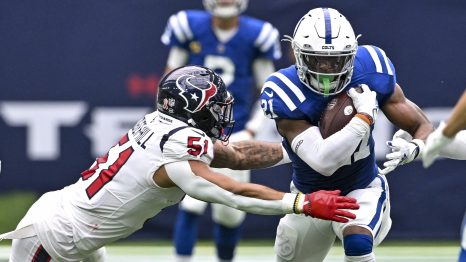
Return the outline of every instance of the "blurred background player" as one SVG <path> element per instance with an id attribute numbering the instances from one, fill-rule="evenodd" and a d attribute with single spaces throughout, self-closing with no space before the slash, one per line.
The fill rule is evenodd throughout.
<path id="1" fill-rule="evenodd" d="M 466 91 L 465 91 L 453 110 L 452 114 L 446 123 L 441 122 L 439 127 L 432 133 L 428 137 L 426 141 L 425 146 L 421 154 L 424 168 L 427 168 L 432 165 L 436 158 L 440 156 L 460 160 L 466 160 L 466 129 L 466 102 Z M 400 160 L 400 158 L 404 158 L 404 153 L 398 148 L 392 148 L 393 152 L 387 155 L 387 160 L 383 166 L 395 168 Z M 465 214 L 461 229 L 461 248 L 458 262 L 466 262 L 466 212 Z M 395 134 L 390 144 L 394 143 L 396 141 L 397 144 L 407 144 L 412 141 L 412 137 L 405 130 L 398 130 Z"/>
<path id="2" fill-rule="evenodd" d="M 361 209 L 357 212 L 357 218 L 348 224 L 333 223 L 315 219 L 310 223 L 301 216 L 287 215 L 281 219 L 276 233 L 275 248 L 278 261 L 293 261 L 308 262 L 323 261 L 334 242 L 336 235 L 342 241 L 345 253 L 345 261 L 371 262 L 376 260 L 372 249 L 384 239 L 391 227 L 389 192 L 387 180 L 378 173 L 378 168 L 375 161 L 373 129 L 379 107 L 393 124 L 409 131 L 414 137 L 412 146 L 408 147 L 409 157 L 406 162 L 411 161 L 417 157 L 423 141 L 432 130 L 432 126 L 420 109 L 406 98 L 396 80 L 395 68 L 382 49 L 369 45 L 358 46 L 357 38 L 351 25 L 345 17 L 335 9 L 327 8 L 317 8 L 311 10 L 300 19 L 296 26 L 292 37 L 287 37 L 291 43 L 297 63 L 272 74 L 264 84 L 261 95 L 264 114 L 276 121 L 278 132 L 284 137 L 283 144 L 292 162 L 293 172 L 291 192 L 312 192 L 322 189 L 341 189 L 344 195 L 355 197 L 360 200 Z M 337 94 L 346 90 L 352 99 L 357 114 L 343 129 L 323 139 L 318 127 L 319 118 L 330 100 Z M 362 86 L 362 93 L 355 92 L 354 86 Z"/>
<path id="3" fill-rule="evenodd" d="M 248 0 L 204 0 L 203 5 L 207 11 L 197 11 L 191 10 L 181 11 L 170 17 L 165 31 L 161 38 L 162 42 L 170 48 L 166 69 L 166 72 L 186 64 L 201 64 L 212 69 L 220 75 L 235 99 L 234 109 L 235 125 L 230 141 L 236 141 L 252 139 L 268 120 L 263 115 L 258 104 L 255 104 L 261 86 L 268 75 L 274 72 L 274 61 L 281 57 L 278 31 L 270 23 L 246 16 L 239 15 L 247 9 Z M 197 238 L 199 220 L 208 204 L 187 196 L 180 204 L 175 227 L 174 239 L 178 261 L 190 261 Z M 217 255 L 220 261 L 231 261 L 234 256 L 235 248 L 240 238 L 241 225 L 245 217 L 245 213 L 222 205 L 212 204 L 212 216 L 214 223 L 213 233 L 217 251 Z M 222 170 L 226 174 L 240 181 L 249 181 L 250 171 Z"/>

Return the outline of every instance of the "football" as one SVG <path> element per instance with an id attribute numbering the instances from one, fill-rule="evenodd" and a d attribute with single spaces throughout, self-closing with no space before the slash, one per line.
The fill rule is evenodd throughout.
<path id="1" fill-rule="evenodd" d="M 319 127 L 321 134 L 324 139 L 330 136 L 336 132 L 340 130 L 353 118 L 356 113 L 351 97 L 347 96 L 347 92 L 341 92 L 327 104 L 327 106 L 321 116 L 319 123 Z M 362 89 L 356 88 L 358 92 L 362 92 Z"/>

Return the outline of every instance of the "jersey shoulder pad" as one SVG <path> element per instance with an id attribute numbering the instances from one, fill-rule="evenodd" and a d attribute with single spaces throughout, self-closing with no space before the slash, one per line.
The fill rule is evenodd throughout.
<path id="1" fill-rule="evenodd" d="M 370 45 L 363 45 L 358 47 L 356 58 L 357 63 L 363 67 L 366 72 L 370 72 L 389 75 L 394 76 L 395 74 L 395 69 L 392 63 L 384 51 L 384 50 L 378 47 Z"/>
<path id="2" fill-rule="evenodd" d="M 298 77 L 294 66 L 287 67 L 289 68 L 282 69 L 270 75 L 265 82 L 261 91 L 261 105 L 265 115 L 270 118 L 274 119 L 277 118 L 298 119 L 302 117 L 302 113 L 298 110 L 296 110 L 306 99 L 303 89 L 303 86 Z"/>
<path id="3" fill-rule="evenodd" d="M 207 17 L 206 12 L 193 10 L 182 10 L 177 13 L 170 16 L 167 23 L 164 33 L 161 38 L 162 43 L 168 46 L 181 46 L 186 43 L 190 41 L 194 38 L 194 34 L 193 29 L 200 24 L 204 23 Z"/>
<path id="4" fill-rule="evenodd" d="M 396 82 L 396 74 L 394 66 L 384 51 L 378 47 L 370 45 L 363 45 L 358 48 L 355 64 L 354 77 L 361 83 L 367 84 L 371 89 L 377 93 L 377 98 L 380 106 L 382 106 L 389 97 L 393 94 Z"/>
<path id="5" fill-rule="evenodd" d="M 247 16 L 242 16 L 243 21 L 247 28 L 245 31 L 250 33 L 255 47 L 256 47 L 260 54 L 260 55 L 273 60 L 277 60 L 281 58 L 282 55 L 281 50 L 279 38 L 279 33 L 278 29 L 274 27 L 271 23 L 258 19 Z"/>
<path id="6" fill-rule="evenodd" d="M 162 150 L 164 165 L 171 162 L 195 160 L 204 162 L 209 165 L 213 158 L 213 142 L 204 132 L 198 129 L 184 126 L 185 127 L 179 127 L 178 130 L 173 129 L 171 132 L 163 136 L 161 143 L 161 150 Z"/>

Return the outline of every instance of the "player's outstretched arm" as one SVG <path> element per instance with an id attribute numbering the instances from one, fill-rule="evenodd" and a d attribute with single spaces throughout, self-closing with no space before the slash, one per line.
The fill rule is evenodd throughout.
<path id="1" fill-rule="evenodd" d="M 266 215 L 275 215 L 293 213 L 303 214 L 319 218 L 341 222 L 347 222 L 349 218 L 355 218 L 355 215 L 348 211 L 342 209 L 357 209 L 360 207 L 353 198 L 341 196 L 339 191 L 320 191 L 309 194 L 293 194 L 280 192 L 264 186 L 250 183 L 244 183 L 238 182 L 218 173 L 213 172 L 206 164 L 199 161 L 182 161 L 167 164 L 156 172 L 154 176 L 155 182 L 160 186 L 165 186 L 176 185 L 189 195 L 200 200 L 222 204 L 251 213 Z M 255 196 L 262 199 L 246 197 L 246 196 Z M 245 196 L 235 194 L 233 193 L 239 193 Z"/>
<path id="2" fill-rule="evenodd" d="M 460 131 L 464 129 L 466 129 L 466 92 L 465 90 L 462 96 L 455 106 L 452 113 L 451 117 L 449 118 L 443 131 L 443 134 L 447 137 L 452 138 Z"/>
<path id="3" fill-rule="evenodd" d="M 228 168 L 238 170 L 246 170 L 264 168 L 275 166 L 280 164 L 289 163 L 290 161 L 286 152 L 283 148 L 280 143 L 272 143 L 261 141 L 248 140 L 246 141 L 242 141 L 226 144 L 219 141 L 216 141 L 214 145 L 214 158 L 210 165 L 210 166 L 218 168 Z"/>
<path id="4" fill-rule="evenodd" d="M 426 145 L 422 155 L 424 167 L 430 166 L 433 162 L 437 156 L 442 157 L 458 160 L 466 160 L 466 130 L 461 131 L 457 133 L 455 137 L 449 143 L 442 145 L 437 148 L 428 149 L 431 146 L 438 145 L 434 144 L 430 145 L 429 140 L 438 137 L 440 132 L 443 130 L 444 123 L 441 123 L 440 127 L 439 127 L 431 134 L 429 136 L 426 142 Z M 412 136 L 407 132 L 401 129 L 394 134 L 392 141 L 393 140 L 398 139 L 402 139 L 408 142 L 412 141 Z M 427 159 L 425 154 L 429 151 L 429 154 L 433 154 L 433 159 Z M 435 149 L 435 152 L 431 151 Z"/>
<path id="5" fill-rule="evenodd" d="M 466 90 L 454 108 L 451 116 L 446 123 L 442 123 L 427 139 L 425 148 L 422 155 L 423 161 L 423 166 L 426 168 L 430 166 L 435 160 L 437 156 L 442 155 L 450 158 L 459 159 L 466 158 L 466 153 L 461 151 L 466 151 L 466 131 L 459 131 L 466 128 Z"/>

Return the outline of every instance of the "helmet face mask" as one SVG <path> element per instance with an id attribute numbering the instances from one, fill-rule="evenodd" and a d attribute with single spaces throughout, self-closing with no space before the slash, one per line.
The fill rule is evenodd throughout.
<path id="1" fill-rule="evenodd" d="M 207 133 L 210 137 L 216 139 L 226 142 L 229 138 L 233 130 L 234 125 L 233 114 L 233 104 L 234 100 L 232 96 L 228 93 L 228 97 L 225 102 L 219 102 L 213 101 L 207 105 L 197 113 L 193 114 L 191 120 L 188 120 L 188 124 L 195 127 L 200 129 Z"/>
<path id="2" fill-rule="evenodd" d="M 234 17 L 239 15 L 246 10 L 248 4 L 248 0 L 203 0 L 203 4 L 206 10 L 210 12 L 214 16 L 222 18 L 227 18 Z"/>
<path id="3" fill-rule="evenodd" d="M 160 112 L 175 118 L 203 131 L 211 138 L 227 141 L 234 125 L 233 112 L 233 98 L 227 90 L 223 81 L 216 73 L 209 69 L 201 66 L 185 66 L 176 69 L 166 75 L 160 82 L 157 100 L 157 110 Z"/>
<path id="4" fill-rule="evenodd" d="M 351 78 L 357 47 L 357 39 L 354 34 L 353 30 L 346 18 L 337 11 L 329 8 L 318 8 L 310 11 L 299 21 L 295 29 L 293 38 L 287 37 L 291 41 L 299 77 L 302 83 L 309 87 L 312 91 L 325 96 L 337 94 L 342 91 L 351 80 Z"/>

